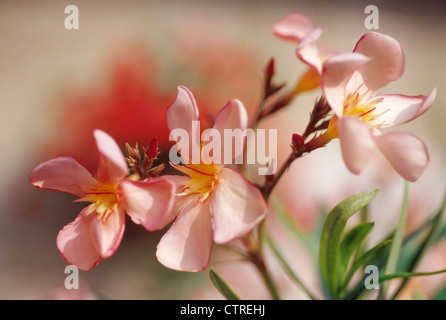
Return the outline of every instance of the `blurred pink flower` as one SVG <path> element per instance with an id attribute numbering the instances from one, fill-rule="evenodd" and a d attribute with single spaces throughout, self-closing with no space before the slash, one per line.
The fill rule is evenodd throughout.
<path id="1" fill-rule="evenodd" d="M 264 218 L 267 210 L 266 204 L 260 192 L 244 177 L 239 173 L 220 164 L 202 162 L 181 165 L 173 165 L 177 169 L 188 176 L 171 176 L 172 180 L 176 182 L 178 191 L 176 205 L 173 211 L 178 216 L 175 222 L 162 238 L 157 248 L 157 259 L 166 267 L 177 270 L 194 272 L 203 270 L 208 264 L 213 241 L 217 243 L 226 243 L 232 240 L 245 235 Z M 179 86 L 177 100 L 168 108 L 167 121 L 170 130 L 183 129 L 192 137 L 192 121 L 197 121 L 199 117 L 199 112 L 193 95 L 187 88 Z M 231 100 L 216 116 L 213 128 L 222 133 L 224 129 L 246 129 L 248 121 L 246 111 L 242 103 L 237 100 Z"/>
<path id="2" fill-rule="evenodd" d="M 308 16 L 298 13 L 291 13 L 281 19 L 272 26 L 271 30 L 273 34 L 282 39 L 297 43 L 296 52 L 297 57 L 311 67 L 318 71 L 319 75 L 321 73 L 322 69 L 323 58 L 321 53 L 316 45 L 316 42 L 322 34 L 323 28 L 314 28 L 311 20 Z"/>
<path id="3" fill-rule="evenodd" d="M 69 154 L 76 158 L 88 170 L 93 171 L 96 165 L 95 152 L 96 147 L 91 138 L 91 133 L 96 129 L 100 129 L 110 134 L 121 148 L 125 148 L 125 143 L 147 146 L 155 134 L 159 139 L 160 148 L 163 152 L 169 143 L 168 138 L 169 133 L 165 120 L 166 109 L 176 92 L 166 92 L 161 89 L 161 76 L 158 69 L 159 63 L 150 52 L 142 48 L 141 44 L 126 43 L 110 50 L 111 54 L 103 57 L 101 66 L 105 71 L 104 77 L 97 82 L 93 82 L 85 87 L 71 81 L 66 89 L 56 94 L 60 96 L 51 112 L 57 115 L 54 130 L 58 132 L 57 139 L 50 139 L 40 146 L 38 152 L 39 158 L 49 156 L 54 157 Z"/>
<path id="4" fill-rule="evenodd" d="M 307 16 L 300 13 L 291 13 L 282 18 L 271 27 L 271 32 L 279 38 L 297 44 L 295 51 L 298 58 L 303 62 L 309 66 L 309 68 L 301 77 L 295 88 L 296 92 L 302 92 L 311 90 L 318 87 L 320 84 L 320 76 L 322 72 L 322 67 L 325 60 L 335 53 L 333 50 L 320 50 L 316 44 L 316 42 L 322 34 L 323 30 L 321 27 L 314 28 L 311 19 Z"/>
<path id="5" fill-rule="evenodd" d="M 57 157 L 68 153 L 73 156 L 89 170 L 94 170 L 96 163 L 94 155 L 95 147 L 91 140 L 91 132 L 95 129 L 100 129 L 110 134 L 122 149 L 126 143 L 147 146 L 153 136 L 158 135 L 161 157 L 169 147 L 169 131 L 165 120 L 166 110 L 176 96 L 176 89 L 172 89 L 171 83 L 185 82 L 197 95 L 197 99 L 201 109 L 200 120 L 204 124 L 211 120 L 210 116 L 215 114 L 216 108 L 227 96 L 242 97 L 249 114 L 255 115 L 258 98 L 258 70 L 261 64 L 258 55 L 247 48 L 234 45 L 232 38 L 228 38 L 223 29 L 216 29 L 214 21 L 199 21 L 195 20 L 176 31 L 181 42 L 171 55 L 156 55 L 156 50 L 146 43 L 127 41 L 111 48 L 110 53 L 101 58 L 100 69 L 104 71 L 103 76 L 86 86 L 72 81 L 67 84 L 67 88 L 56 93 L 54 105 L 50 112 L 55 115 L 54 130 L 58 132 L 57 139 L 48 139 L 34 151 L 41 161 L 44 156 Z M 165 73 L 164 65 L 169 65 L 171 69 Z M 210 37 L 208 31 L 214 29 Z M 99 74 L 95 69 L 91 74 Z M 192 23 L 200 24 L 193 27 Z"/>
<path id="6" fill-rule="evenodd" d="M 304 14 L 298 13 L 290 13 L 282 18 L 274 24 L 271 28 L 271 32 L 279 38 L 293 42 L 298 43 L 314 29 L 313 24 L 310 18 Z"/>
<path id="7" fill-rule="evenodd" d="M 163 228 L 172 220 L 171 211 L 174 202 L 175 186 L 171 181 L 161 178 L 155 178 L 151 180 L 135 181 L 132 176 L 128 177 L 129 171 L 125 158 L 115 141 L 103 131 L 95 130 L 94 135 L 96 142 L 98 154 L 98 168 L 94 177 L 72 157 L 59 157 L 45 162 L 36 167 L 30 174 L 29 179 L 34 186 L 45 189 L 57 190 L 74 194 L 81 198 L 75 201 L 92 202 L 89 206 L 83 209 L 74 222 L 67 225 L 59 232 L 57 239 L 57 246 L 66 261 L 82 270 L 89 270 L 99 263 L 101 258 L 108 258 L 113 255 L 121 242 L 125 226 L 125 211 L 136 224 L 141 224 L 148 230 L 158 230 Z"/>
<path id="8" fill-rule="evenodd" d="M 259 94 L 259 70 L 263 63 L 263 58 L 255 51 L 246 46 L 240 45 L 235 38 L 228 34 L 226 27 L 210 17 L 199 16 L 199 19 L 192 19 L 182 24 L 177 37 L 175 61 L 172 61 L 176 69 L 181 70 L 180 76 L 176 76 L 176 83 L 184 83 L 190 90 L 196 94 L 196 100 L 200 107 L 200 120 L 202 126 L 209 124 L 210 128 L 212 118 L 219 110 L 221 105 L 226 102 L 228 96 L 237 97 L 244 102 L 249 118 L 256 116 Z"/>
<path id="9" fill-rule="evenodd" d="M 429 161 L 429 156 L 425 143 L 413 134 L 398 131 L 382 133 L 377 128 L 386 128 L 411 121 L 426 112 L 433 104 L 436 94 L 436 88 L 428 95 L 409 96 L 394 94 L 376 94 L 376 91 L 401 77 L 405 68 L 405 57 L 403 49 L 397 41 L 391 37 L 377 33 L 369 32 L 362 36 L 356 45 L 352 53 L 344 53 L 333 56 L 324 62 L 321 80 L 321 87 L 326 99 L 335 113 L 330 123 L 327 133 L 331 138 L 339 137 L 343 158 L 348 168 L 352 173 L 357 174 L 361 172 L 377 147 L 398 173 L 405 179 L 409 181 L 416 181 L 422 174 Z"/>

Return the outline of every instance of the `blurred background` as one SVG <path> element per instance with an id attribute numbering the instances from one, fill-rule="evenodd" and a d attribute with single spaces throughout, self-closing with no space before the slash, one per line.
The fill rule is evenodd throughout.
<path id="1" fill-rule="evenodd" d="M 200 296 L 200 288 L 207 285 L 207 272 L 195 274 L 175 272 L 162 267 L 155 258 L 156 245 L 163 232 L 150 233 L 129 222 L 122 242 L 116 253 L 89 272 L 80 272 L 81 290 L 69 293 L 63 288 L 65 263 L 56 247 L 56 237 L 60 229 L 75 218 L 85 204 L 72 202 L 75 196 L 33 188 L 28 181 L 29 172 L 41 162 L 60 155 L 72 156 L 93 172 L 97 161 L 92 132 L 96 127 L 105 130 L 123 147 L 125 143 L 146 145 L 157 135 L 160 140 L 162 162 L 170 147 L 165 116 L 166 109 L 175 99 L 178 85 L 185 85 L 195 94 L 203 121 L 208 121 L 230 98 L 242 100 L 252 116 L 262 94 L 262 71 L 269 58 L 276 58 L 277 81 L 292 85 L 307 68 L 295 58 L 294 45 L 275 38 L 270 31 L 271 25 L 288 13 L 300 12 L 309 16 L 315 25 L 325 28 L 319 45 L 350 52 L 361 35 L 368 31 L 364 26 L 366 5 L 375 4 L 379 10 L 379 32 L 394 36 L 406 50 L 406 72 L 400 80 L 387 86 L 382 92 L 412 95 L 428 94 L 434 86 L 438 91 L 435 104 L 424 116 L 399 128 L 412 132 L 424 139 L 429 147 L 431 162 L 422 178 L 411 186 L 411 224 L 418 225 L 439 207 L 445 190 L 446 136 L 446 69 L 444 61 L 446 22 L 444 18 L 446 6 L 443 1 L 321 1 L 157 1 L 118 0 L 96 1 L 79 0 L 43 1 L 1 0 L 0 5 L 0 155 L 1 159 L 0 194 L 0 299 L 102 298 L 111 299 L 183 299 Z M 376 220 L 377 238 L 395 226 L 402 193 L 403 181 L 377 159 L 363 175 L 353 177 L 342 163 L 339 147 L 336 142 L 295 164 L 277 190 L 276 195 L 290 211 L 296 223 L 309 232 L 314 228 L 317 206 L 329 206 L 347 195 L 377 187 L 381 188 L 372 218 Z M 319 91 L 315 90 L 298 97 L 291 107 L 278 113 L 263 125 L 279 129 L 279 158 L 287 155 L 291 132 L 302 132 Z M 67 30 L 64 25 L 67 5 L 76 5 L 79 10 L 79 30 Z M 425 268 L 446 268 L 444 245 L 426 261 Z M 317 283 L 311 267 L 299 268 Z M 436 291 L 446 284 L 442 277 L 436 279 Z M 294 197 L 297 192 L 305 197 Z M 423 280 L 417 285 L 424 288 Z"/>

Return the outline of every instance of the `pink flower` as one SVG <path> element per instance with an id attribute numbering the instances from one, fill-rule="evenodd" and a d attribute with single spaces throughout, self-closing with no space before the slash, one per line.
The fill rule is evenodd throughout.
<path id="1" fill-rule="evenodd" d="M 298 13 L 292 13 L 287 15 L 274 24 L 271 28 L 272 33 L 276 36 L 282 39 L 293 42 L 297 44 L 296 53 L 299 58 L 300 59 L 311 67 L 315 68 L 318 72 L 320 74 L 322 67 L 322 58 L 316 44 L 316 42 L 322 34 L 323 28 L 314 28 L 311 20 L 308 16 Z"/>
<path id="2" fill-rule="evenodd" d="M 308 71 L 302 76 L 296 87 L 296 91 L 301 92 L 310 90 L 319 86 L 320 76 L 321 75 L 323 62 L 335 52 L 324 50 L 319 50 L 316 43 L 322 34 L 323 30 L 322 28 L 314 28 L 311 20 L 308 16 L 298 13 L 292 13 L 282 18 L 271 27 L 271 32 L 276 36 L 281 39 L 295 43 L 297 45 L 295 51 L 298 58 L 310 67 Z"/>
<path id="3" fill-rule="evenodd" d="M 186 174 L 186 176 L 174 176 L 170 177 L 177 183 L 177 200 L 174 212 L 178 215 L 176 220 L 160 241 L 156 254 L 159 261 L 166 267 L 177 270 L 195 272 L 203 270 L 208 263 L 213 242 L 220 243 L 225 243 L 245 235 L 250 231 L 265 217 L 267 206 L 260 192 L 246 179 L 239 173 L 220 164 L 206 162 L 194 163 L 189 161 L 189 164 L 179 165 L 173 165 L 176 169 Z M 167 109 L 167 121 L 170 130 L 183 129 L 193 137 L 192 121 L 198 120 L 199 112 L 193 95 L 187 88 L 179 86 L 177 100 Z M 223 138 L 223 129 L 247 129 L 247 115 L 243 104 L 237 100 L 232 100 L 216 115 L 213 129 L 218 130 Z"/>
<path id="4" fill-rule="evenodd" d="M 436 95 L 436 89 L 432 90 L 429 95 L 410 96 L 395 94 L 377 94 L 376 91 L 401 77 L 405 68 L 405 54 L 399 43 L 391 37 L 377 33 L 369 32 L 362 36 L 356 45 L 352 53 L 346 53 L 335 55 L 324 62 L 321 81 L 321 87 L 327 101 L 335 113 L 326 132 L 333 138 L 339 136 L 343 158 L 348 168 L 352 173 L 357 174 L 362 171 L 374 150 L 379 149 L 398 173 L 405 179 L 409 181 L 416 181 L 421 175 L 429 161 L 429 155 L 424 142 L 412 134 L 398 131 L 381 133 L 378 128 L 387 128 L 410 121 L 420 116 L 432 106 Z"/>
<path id="5" fill-rule="evenodd" d="M 310 33 L 314 30 L 314 28 L 311 19 L 307 16 L 303 14 L 299 13 L 292 13 L 285 16 L 275 23 L 271 28 L 271 32 L 276 36 L 282 39 L 293 42 L 298 43 Z"/>
<path id="6" fill-rule="evenodd" d="M 158 230 L 164 228 L 173 218 L 171 211 L 174 202 L 175 186 L 170 180 L 160 178 L 144 181 L 135 181 L 129 174 L 129 170 L 125 158 L 115 141 L 103 131 L 95 130 L 94 135 L 96 142 L 98 154 L 98 169 L 94 177 L 82 166 L 71 157 L 59 157 L 45 162 L 36 167 L 30 174 L 29 179 L 34 186 L 45 189 L 57 190 L 74 194 L 81 198 L 75 201 L 92 202 L 89 206 L 83 209 L 74 221 L 63 228 L 57 236 L 57 246 L 66 261 L 82 270 L 90 270 L 103 258 L 108 258 L 113 255 L 121 242 L 125 226 L 125 211 L 136 224 L 141 224 L 148 230 Z"/>

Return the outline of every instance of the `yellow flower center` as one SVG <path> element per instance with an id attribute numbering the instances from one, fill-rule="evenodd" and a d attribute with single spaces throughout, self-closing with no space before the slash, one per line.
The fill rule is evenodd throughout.
<path id="1" fill-rule="evenodd" d="M 199 200 L 203 201 L 208 198 L 218 180 L 219 174 L 218 174 L 221 168 L 213 163 L 209 164 L 199 163 L 201 164 L 186 164 L 182 166 L 174 165 L 175 168 L 189 176 L 190 179 L 182 183 L 182 192 L 178 195 L 183 196 L 181 195 L 198 194 L 199 196 Z"/>
<path id="2" fill-rule="evenodd" d="M 368 100 L 364 103 L 363 100 L 364 97 L 367 92 L 361 95 L 357 92 L 349 95 L 344 104 L 344 111 L 343 116 L 356 116 L 373 127 L 377 125 L 372 122 L 379 116 L 374 112 L 376 108 L 376 104 L 380 102 L 380 99 Z"/>
<path id="3" fill-rule="evenodd" d="M 82 201 L 93 202 L 89 207 L 89 213 L 96 212 L 98 218 L 102 221 L 106 221 L 110 214 L 116 211 L 117 207 L 119 203 L 118 195 L 116 185 L 102 183 L 97 186 L 93 186 L 85 187 L 84 191 L 86 195 L 77 201 Z"/>
<path id="4" fill-rule="evenodd" d="M 357 90 L 355 92 L 349 95 L 345 101 L 344 104 L 343 116 L 354 116 L 360 118 L 364 122 L 368 124 L 372 128 L 380 127 L 380 123 L 375 120 L 383 113 L 376 113 L 376 104 L 380 103 L 383 99 L 364 99 L 364 98 L 368 92 L 360 94 Z M 327 132 L 333 137 L 338 137 L 339 135 L 337 130 L 337 126 L 338 116 L 334 115 L 330 122 Z"/>

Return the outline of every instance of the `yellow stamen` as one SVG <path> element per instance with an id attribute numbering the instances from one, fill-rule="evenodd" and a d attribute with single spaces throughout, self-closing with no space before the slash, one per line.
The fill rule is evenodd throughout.
<path id="1" fill-rule="evenodd" d="M 174 165 L 176 169 L 184 173 L 190 177 L 190 179 L 182 183 L 182 192 L 178 195 L 198 194 L 201 201 L 203 201 L 208 198 L 214 188 L 215 184 L 217 183 L 220 169 L 220 167 L 214 164 L 207 164 L 202 163 L 198 164 L 187 164 L 182 166 Z"/>
<path id="2" fill-rule="evenodd" d="M 383 113 L 376 113 L 376 105 L 382 101 L 382 99 L 370 99 L 365 98 L 368 92 L 367 91 L 361 94 L 358 92 L 359 88 L 355 92 L 349 95 L 345 101 L 344 105 L 343 116 L 353 116 L 357 117 L 367 124 L 372 128 L 376 128 L 383 124 L 376 121 Z M 333 138 L 339 137 L 339 135 L 337 127 L 337 123 L 339 119 L 337 115 L 334 115 L 330 121 L 327 131 L 327 134 Z"/>
<path id="3" fill-rule="evenodd" d="M 376 106 L 382 99 L 371 99 L 373 100 L 364 99 L 365 95 L 369 92 L 366 92 L 360 95 L 358 92 L 353 92 L 355 93 L 349 95 L 344 104 L 344 111 L 343 116 L 357 116 L 363 121 L 367 123 L 372 127 L 378 126 L 374 121 L 379 115 L 375 113 Z M 366 100 L 365 102 L 362 100 Z"/>
<path id="4" fill-rule="evenodd" d="M 104 184 L 100 184 L 97 186 L 90 186 L 84 188 L 85 196 L 77 201 L 82 201 L 93 202 L 90 206 L 90 212 L 96 212 L 97 216 L 101 221 L 105 222 L 111 213 L 115 212 L 119 203 L 118 195 L 116 185 Z"/>

